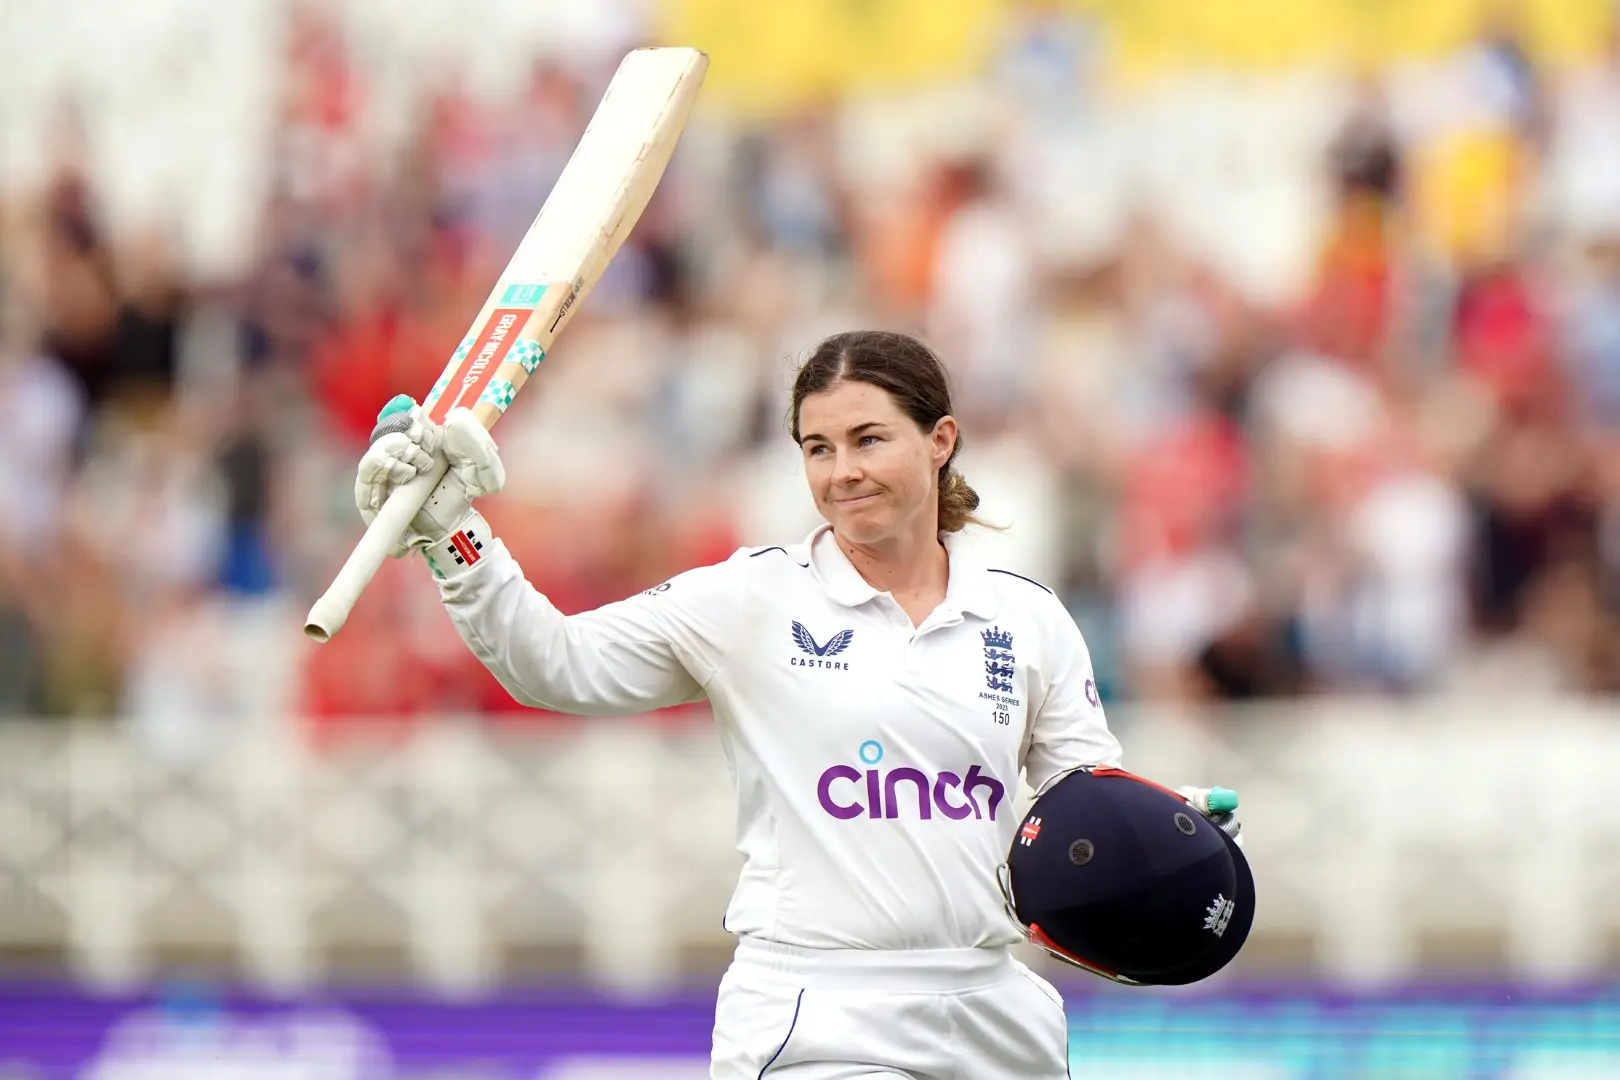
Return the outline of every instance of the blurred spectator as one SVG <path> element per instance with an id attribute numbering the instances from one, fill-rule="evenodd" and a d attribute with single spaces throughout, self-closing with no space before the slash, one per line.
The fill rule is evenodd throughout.
<path id="1" fill-rule="evenodd" d="M 10 465 L 0 476 L 0 713 L 28 713 L 44 708 L 45 633 L 55 587 L 61 580 L 65 504 L 84 412 L 83 390 L 55 358 L 31 348 L 24 339 L 20 306 L 10 294 L 1 300 L 7 310 L 0 320 L 0 451 Z"/>
<path id="2" fill-rule="evenodd" d="M 1329 147 L 1327 167 L 1331 201 L 1325 239 L 1297 329 L 1299 343 L 1319 353 L 1363 367 L 1380 365 L 1395 321 L 1398 228 L 1403 196 L 1402 159 L 1382 95 L 1376 87 L 1361 86 L 1351 113 Z"/>
<path id="3" fill-rule="evenodd" d="M 1566 383 L 1575 414 L 1571 419 L 1610 430 L 1620 426 L 1620 236 L 1597 235 L 1579 245 L 1572 257 L 1564 285 L 1561 342 L 1549 342 L 1549 346 L 1561 345 L 1566 363 L 1551 377 Z"/>
<path id="4" fill-rule="evenodd" d="M 940 228 L 929 290 L 926 330 L 931 340 L 950 343 L 949 366 L 959 386 L 961 421 L 971 430 L 996 430 L 1007 424 L 1012 413 L 1027 396 L 1025 359 L 1033 347 L 1032 331 L 1036 321 L 1034 268 L 1022 222 L 997 175 L 993 161 L 972 158 L 948 165 L 942 173 L 954 206 Z"/>
<path id="5" fill-rule="evenodd" d="M 65 365 L 78 381 L 89 407 L 94 410 L 106 400 L 116 376 L 115 340 L 119 321 L 118 284 L 111 254 L 104 244 L 90 201 L 86 177 L 68 166 L 56 175 L 42 200 L 35 251 L 31 253 L 37 260 L 44 350 Z"/>

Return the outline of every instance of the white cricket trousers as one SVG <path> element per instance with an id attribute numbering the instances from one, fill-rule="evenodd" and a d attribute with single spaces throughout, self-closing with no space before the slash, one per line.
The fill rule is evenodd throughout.
<path id="1" fill-rule="evenodd" d="M 810 949 L 743 937 L 718 992 L 710 1080 L 1062 1080 L 1068 1076 L 1067 1020 L 1059 992 L 1002 948 L 906 951 Z"/>

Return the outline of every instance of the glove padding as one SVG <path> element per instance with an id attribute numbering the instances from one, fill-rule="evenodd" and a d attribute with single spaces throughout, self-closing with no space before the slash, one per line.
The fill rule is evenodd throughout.
<path id="1" fill-rule="evenodd" d="M 1204 788 L 1185 786 L 1176 789 L 1176 793 L 1186 800 L 1214 824 L 1225 832 L 1239 847 L 1243 847 L 1242 826 L 1237 817 L 1238 796 L 1236 792 L 1222 787 Z"/>
<path id="2" fill-rule="evenodd" d="M 390 554 L 398 558 L 417 548 L 426 548 L 450 536 L 472 512 L 472 499 L 501 490 L 506 475 L 492 436 L 466 407 L 451 410 L 442 426 L 432 422 L 417 403 L 401 394 L 382 409 L 369 447 L 358 465 L 354 490 L 356 507 L 368 527 L 393 490 L 433 468 L 436 461 L 445 460 L 449 469 Z"/>

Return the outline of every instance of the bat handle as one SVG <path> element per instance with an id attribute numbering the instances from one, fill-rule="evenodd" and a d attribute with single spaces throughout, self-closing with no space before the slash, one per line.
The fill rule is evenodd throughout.
<path id="1" fill-rule="evenodd" d="M 412 520 L 426 503 L 432 492 L 448 470 L 448 463 L 439 457 L 433 468 L 394 490 L 376 515 L 325 593 L 313 604 L 306 618 L 304 633 L 317 642 L 328 642 L 344 624 L 363 591 L 384 563 Z"/>

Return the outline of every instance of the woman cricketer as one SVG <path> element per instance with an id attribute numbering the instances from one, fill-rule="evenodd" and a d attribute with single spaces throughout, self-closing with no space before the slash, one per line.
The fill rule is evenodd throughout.
<path id="1" fill-rule="evenodd" d="M 708 698 L 738 796 L 736 844 L 746 860 L 723 922 L 739 943 L 718 995 L 710 1072 L 714 1080 L 996 1080 L 1054 1080 L 1068 1075 L 1067 1022 L 1058 991 L 1010 955 L 1023 935 L 1008 915 L 996 876 L 1019 825 L 1011 806 L 1021 772 L 1035 790 L 1076 769 L 1118 766 L 1121 748 L 1107 726 L 1082 633 L 1051 590 L 1016 574 L 980 564 L 956 539 L 980 501 L 953 465 L 961 443 L 942 363 L 923 343 L 902 334 L 866 330 L 824 340 L 798 371 L 791 397 L 791 435 L 801 448 L 811 496 L 826 523 L 796 544 L 741 549 L 723 563 L 691 570 L 644 594 L 568 617 L 532 587 L 470 500 L 500 490 L 505 474 L 490 434 L 464 409 L 435 427 L 405 398 L 384 411 L 411 410 L 410 430 L 380 435 L 359 463 L 355 500 L 368 522 L 391 490 L 446 456 L 452 468 L 395 553 L 423 550 L 448 613 L 468 646 L 520 703 L 575 714 L 630 714 Z"/>

